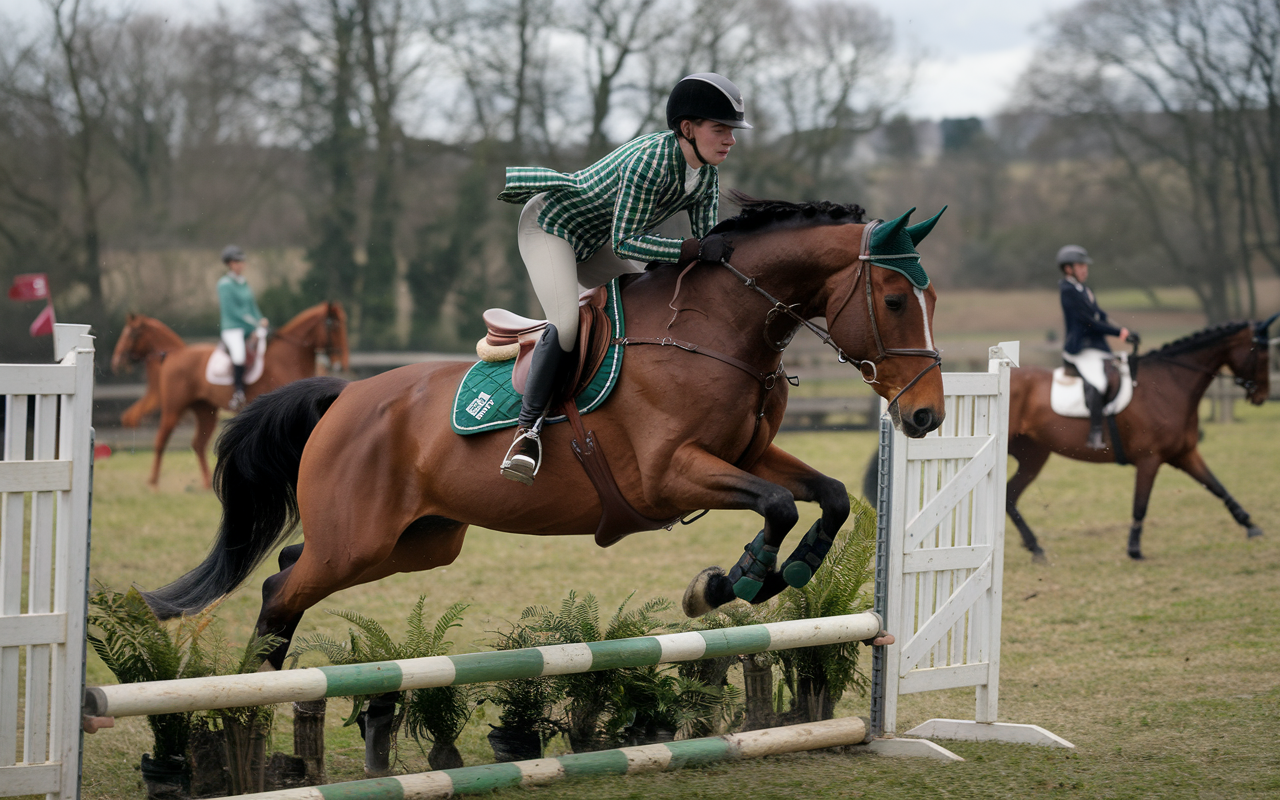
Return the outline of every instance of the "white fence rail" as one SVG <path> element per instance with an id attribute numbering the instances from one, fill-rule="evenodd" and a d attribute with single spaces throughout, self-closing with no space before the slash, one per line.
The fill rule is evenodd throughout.
<path id="1" fill-rule="evenodd" d="M 55 350 L 60 363 L 51 365 L 0 365 L 0 390 L 5 406 L 3 449 L 0 465 L 0 797 L 41 794 L 49 798 L 78 798 L 81 738 L 81 697 L 83 689 L 92 448 L 91 417 L 94 348 L 88 325 L 56 325 Z"/>

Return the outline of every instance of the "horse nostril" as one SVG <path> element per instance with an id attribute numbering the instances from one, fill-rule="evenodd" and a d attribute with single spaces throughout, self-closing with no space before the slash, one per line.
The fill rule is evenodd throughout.
<path id="1" fill-rule="evenodd" d="M 934 417 L 932 410 L 927 408 L 921 408 L 916 410 L 912 416 L 912 422 L 919 430 L 928 431 L 932 430 Z"/>

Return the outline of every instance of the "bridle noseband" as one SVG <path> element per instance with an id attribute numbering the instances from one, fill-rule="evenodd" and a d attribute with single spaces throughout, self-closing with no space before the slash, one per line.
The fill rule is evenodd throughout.
<path id="1" fill-rule="evenodd" d="M 324 319 L 325 335 L 325 341 L 323 347 L 313 347 L 307 342 L 299 340 L 275 330 L 272 334 L 273 338 L 280 339 L 301 348 L 322 349 L 326 356 L 332 363 L 335 347 L 333 340 L 334 336 L 333 330 L 338 322 L 333 312 L 333 306 L 329 306 L 326 310 Z"/>
<path id="2" fill-rule="evenodd" d="M 814 324 L 758 285 L 757 281 L 739 271 L 726 258 L 717 262 L 726 268 L 746 287 L 761 295 L 773 305 L 766 318 L 766 328 L 779 315 L 784 315 L 808 329 L 835 351 L 840 362 L 856 364 L 864 382 L 869 385 L 878 383 L 877 365 L 890 357 L 920 357 L 934 359 L 894 395 L 888 405 L 893 406 L 903 394 L 917 383 L 931 370 L 941 366 L 941 354 L 936 349 L 914 348 L 886 348 L 878 329 L 872 282 L 869 271 L 863 268 L 874 259 L 918 258 L 918 254 L 871 255 L 869 249 L 871 232 L 884 221 L 874 220 L 864 225 L 860 247 L 858 268 L 848 292 L 828 322 L 832 328 L 856 290 L 858 283 L 865 275 L 866 295 L 869 319 L 877 352 L 874 360 L 861 360 L 852 358 L 835 343 L 828 330 Z M 770 342 L 775 349 L 782 349 Z"/>

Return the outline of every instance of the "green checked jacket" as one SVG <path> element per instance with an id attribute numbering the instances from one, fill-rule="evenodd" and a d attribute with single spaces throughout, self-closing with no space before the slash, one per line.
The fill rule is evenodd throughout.
<path id="1" fill-rule="evenodd" d="M 657 235 L 649 232 L 679 211 L 688 209 L 693 236 L 703 238 L 718 221 L 718 174 L 715 166 L 703 165 L 689 194 L 684 189 L 686 163 L 673 131 L 646 134 L 623 145 L 593 165 L 570 175 L 542 167 L 507 167 L 505 189 L 497 198 L 507 202 L 522 204 L 541 192 L 547 192 L 547 205 L 538 217 L 539 227 L 571 243 L 580 263 L 587 260 L 609 242 L 619 258 L 647 262 L 677 262 L 682 241 Z"/>

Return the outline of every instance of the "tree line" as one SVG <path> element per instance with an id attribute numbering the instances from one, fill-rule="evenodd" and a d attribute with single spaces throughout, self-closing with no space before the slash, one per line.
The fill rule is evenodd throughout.
<path id="1" fill-rule="evenodd" d="M 249 12 L 175 24 L 153 15 L 115 11 L 96 0 L 46 0 L 41 22 L 0 42 L 0 281 L 20 272 L 49 272 L 61 318 L 90 321 L 109 334 L 131 298 L 111 288 L 106 255 L 171 249 L 302 248 L 304 273 L 261 291 L 264 310 L 276 320 L 318 299 L 342 300 L 351 312 L 355 340 L 361 348 L 457 346 L 475 335 L 480 310 L 494 304 L 535 311 L 515 244 L 516 208 L 496 201 L 505 166 L 532 163 L 573 171 L 637 134 L 663 128 L 665 95 L 680 76 L 699 71 L 721 71 L 742 86 L 755 130 L 744 134 L 724 170 L 721 183 L 757 196 L 858 202 L 879 216 L 951 204 L 929 266 L 942 285 L 1047 285 L 1055 280 L 1051 254 L 1066 240 L 1084 244 L 1099 258 L 1098 280 L 1141 286 L 1180 284 L 1193 288 L 1209 320 L 1257 313 L 1252 284 L 1259 270 L 1280 270 L 1280 117 L 1275 68 L 1280 19 L 1275 0 L 1089 0 L 1055 17 L 1007 113 L 988 120 L 913 121 L 900 113 L 913 76 L 888 18 L 856 0 L 260 0 Z M 8 352 L 28 348 L 22 315 L 5 314 L 0 343 Z"/>

